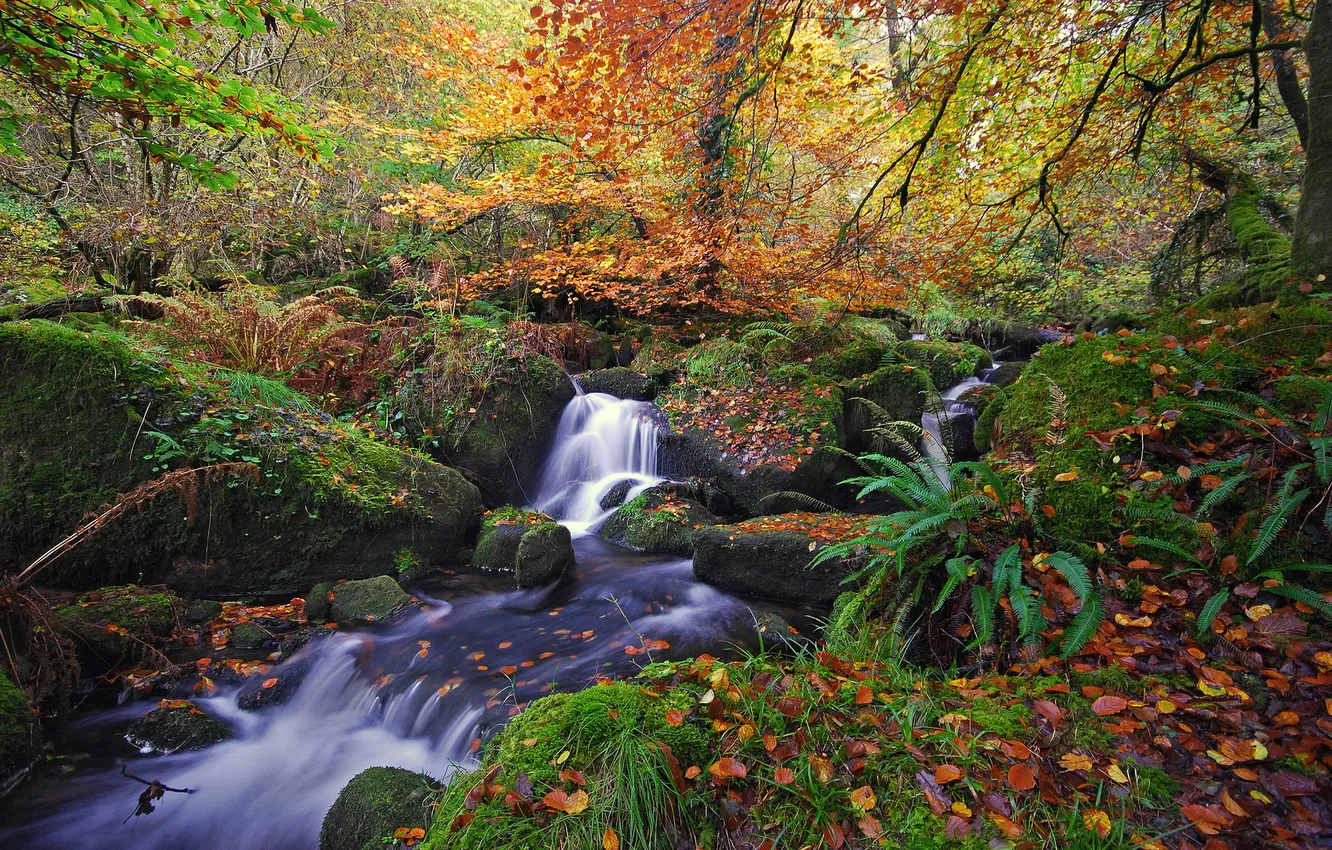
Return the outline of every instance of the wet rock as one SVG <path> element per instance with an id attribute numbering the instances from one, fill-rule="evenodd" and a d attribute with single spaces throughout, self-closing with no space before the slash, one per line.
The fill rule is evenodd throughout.
<path id="1" fill-rule="evenodd" d="M 513 508 L 505 508 L 489 514 L 484 521 L 472 562 L 477 568 L 490 571 L 514 573 L 517 586 L 521 588 L 535 587 L 558 578 L 574 565 L 576 560 L 569 531 L 544 514 Z"/>
<path id="2" fill-rule="evenodd" d="M 408 605 L 411 598 L 398 584 L 395 580 L 387 576 L 379 576 L 373 578 L 344 582 L 333 586 L 330 610 L 330 619 L 337 622 L 385 622 Z"/>
<path id="3" fill-rule="evenodd" d="M 292 657 L 313 640 L 335 633 L 334 629 L 324 626 L 318 626 L 311 628 L 307 627 L 288 634 L 282 637 L 279 643 L 279 652 L 284 660 Z"/>
<path id="4" fill-rule="evenodd" d="M 604 393 L 623 399 L 650 401 L 654 399 L 658 392 L 658 386 L 655 381 L 631 369 L 618 367 L 591 372 L 579 378 L 579 383 L 585 393 Z"/>
<path id="5" fill-rule="evenodd" d="M 992 372 L 986 377 L 989 383 L 999 387 L 1008 387 L 1015 383 L 1021 375 L 1026 366 L 1028 361 L 1004 361 Z"/>
<path id="6" fill-rule="evenodd" d="M 694 575 L 696 579 L 731 592 L 789 601 L 831 604 L 838 594 L 849 588 L 842 582 L 854 573 L 854 566 L 846 560 L 827 561 L 815 567 L 808 566 L 819 546 L 809 534 L 799 531 L 759 531 L 745 523 L 704 527 L 694 533 Z"/>
<path id="7" fill-rule="evenodd" d="M 242 710 L 253 711 L 288 702 L 294 697 L 313 665 L 309 658 L 296 658 L 265 674 L 257 674 L 246 679 L 237 699 L 237 704 Z"/>
<path id="8" fill-rule="evenodd" d="M 757 638 L 764 649 L 770 651 L 775 650 L 793 655 L 803 649 L 815 647 L 814 641 L 799 634 L 784 617 L 774 612 L 765 612 L 758 615 L 753 622 Z"/>
<path id="9" fill-rule="evenodd" d="M 640 551 L 657 554 L 669 554 L 687 557 L 693 553 L 693 536 L 695 528 L 716 523 L 718 519 L 694 498 L 695 492 L 686 485 L 666 483 L 649 488 L 621 507 L 603 524 L 598 533 L 601 538 L 615 544 Z"/>
<path id="10" fill-rule="evenodd" d="M 705 479 L 725 496 L 727 504 L 717 503 L 721 514 L 740 513 L 750 516 L 772 511 L 773 494 L 789 491 L 821 497 L 838 482 L 858 473 L 836 452 L 820 447 L 801 461 L 793 471 L 774 464 L 760 464 L 743 473 L 730 459 L 723 458 L 708 436 L 693 429 L 681 433 L 665 433 L 659 436 L 658 448 L 659 474 L 676 480 Z"/>
<path id="11" fill-rule="evenodd" d="M 401 827 L 425 829 L 429 827 L 432 804 L 443 790 L 443 786 L 428 776 L 399 768 L 373 767 L 361 772 L 344 787 L 324 818 L 319 837 L 319 850 L 362 850 L 366 847 L 381 846 L 381 840 Z"/>
<path id="12" fill-rule="evenodd" d="M 307 618 L 312 621 L 328 620 L 331 609 L 331 601 L 328 595 L 334 586 L 334 582 L 321 582 L 313 586 L 305 597 L 305 610 Z"/>
<path id="13" fill-rule="evenodd" d="M 180 702 L 162 705 L 132 723 L 125 734 L 127 741 L 141 750 L 150 750 L 165 754 L 186 750 L 202 749 L 233 737 L 231 729 L 220 721 L 207 715 L 190 702 Z"/>
<path id="14" fill-rule="evenodd" d="M 196 626 L 208 624 L 221 615 L 223 608 L 221 603 L 209 600 L 197 600 L 189 603 L 185 606 L 182 616 L 187 625 Z"/>
<path id="15" fill-rule="evenodd" d="M 994 365 L 990 352 L 969 343 L 928 340 L 913 340 L 900 343 L 896 352 L 918 367 L 927 371 L 937 391 L 941 392 L 966 378 L 982 374 Z"/>
<path id="16" fill-rule="evenodd" d="M 255 650 L 263 648 L 272 638 L 269 632 L 252 622 L 245 622 L 232 627 L 229 643 L 230 648 L 240 650 Z"/>
<path id="17" fill-rule="evenodd" d="M 848 451 L 856 453 L 884 448 L 889 455 L 893 453 L 891 447 L 877 445 L 870 430 L 896 420 L 919 424 L 925 407 L 925 400 L 929 385 L 924 372 L 917 367 L 908 365 L 892 365 L 881 368 L 863 378 L 844 384 L 844 417 Z"/>
<path id="18" fill-rule="evenodd" d="M 602 498 L 599 503 L 600 507 L 604 510 L 610 510 L 623 504 L 634 483 L 632 480 L 626 479 L 615 484 Z"/>
<path id="19" fill-rule="evenodd" d="M 576 562 L 570 531 L 559 523 L 547 522 L 530 529 L 520 537 L 517 548 L 514 571 L 516 585 L 520 588 L 537 587 L 562 577 Z"/>
<path id="20" fill-rule="evenodd" d="M 1042 345 L 1058 340 L 1060 333 L 1043 328 L 1007 322 L 973 322 L 962 335 L 976 345 L 994 352 L 994 358 L 1001 361 L 1029 359 Z"/>
<path id="21" fill-rule="evenodd" d="M 141 657 L 169 636 L 174 628 L 179 600 L 168 591 L 130 586 L 108 587 L 83 596 L 73 604 L 58 609 L 57 615 L 62 624 L 73 634 L 81 654 L 91 662 L 90 673 L 100 667 L 106 669 L 128 659 Z"/>

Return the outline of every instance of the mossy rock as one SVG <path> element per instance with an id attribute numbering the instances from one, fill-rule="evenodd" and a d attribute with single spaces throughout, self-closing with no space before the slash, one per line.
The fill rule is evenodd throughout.
<path id="1" fill-rule="evenodd" d="M 85 516 L 158 475 L 145 457 L 154 431 L 191 446 L 189 434 L 243 456 L 262 457 L 259 475 L 196 481 L 185 500 L 175 490 L 114 521 L 99 533 L 95 543 L 69 551 L 43 573 L 43 583 L 80 590 L 131 580 L 164 584 L 189 594 L 298 593 L 320 579 L 367 576 L 393 571 L 393 552 L 410 544 L 429 560 L 453 559 L 479 516 L 480 495 L 458 472 L 381 442 L 308 409 L 274 409 L 250 399 L 238 400 L 197 366 L 148 359 L 105 331 L 82 333 L 44 320 L 0 324 L 0 561 L 27 563 L 79 525 Z"/>
<path id="2" fill-rule="evenodd" d="M 598 533 L 601 538 L 615 544 L 639 551 L 658 554 L 670 554 L 685 557 L 692 555 L 694 529 L 704 525 L 713 525 L 719 520 L 692 496 L 692 491 L 675 484 L 667 483 L 650 488 L 623 505 L 603 524 Z"/>
<path id="3" fill-rule="evenodd" d="M 308 621 L 320 621 L 329 619 L 331 608 L 331 600 L 329 596 L 335 585 L 335 582 L 320 582 L 312 587 L 305 595 L 305 611 Z"/>
<path id="4" fill-rule="evenodd" d="M 0 670 L 0 795 L 9 790 L 24 774 L 37 757 L 40 743 L 40 727 L 26 697 L 4 670 Z"/>
<path id="5" fill-rule="evenodd" d="M 484 520 L 472 561 L 474 567 L 489 571 L 514 573 L 517 587 L 526 588 L 539 586 L 562 576 L 575 565 L 575 556 L 570 532 L 549 517 L 538 512 L 509 507 L 489 513 Z"/>
<path id="6" fill-rule="evenodd" d="M 162 705 L 132 723 L 126 733 L 126 740 L 137 748 L 167 754 L 183 750 L 198 750 L 232 738 L 234 734 L 227 725 L 203 712 L 191 703 Z"/>
<path id="7" fill-rule="evenodd" d="M 590 372 L 578 378 L 580 386 L 585 393 L 603 393 L 622 399 L 650 401 L 656 397 L 659 389 L 655 381 L 629 368 L 617 367 Z"/>
<path id="8" fill-rule="evenodd" d="M 412 598 L 405 593 L 395 580 L 387 576 L 378 576 L 373 578 L 343 582 L 333 586 L 330 610 L 330 619 L 337 622 L 383 622 L 389 620 L 409 604 Z"/>
<path id="9" fill-rule="evenodd" d="M 263 648 L 273 638 L 267 631 L 252 623 L 247 622 L 238 624 L 231 629 L 231 636 L 228 644 L 231 648 L 239 650 L 255 650 Z"/>
<path id="10" fill-rule="evenodd" d="M 884 356 L 891 348 L 878 339 L 858 337 L 839 350 L 824 353 L 815 358 L 810 368 L 811 373 L 839 379 L 851 379 L 865 375 L 878 369 Z"/>
<path id="11" fill-rule="evenodd" d="M 501 505 L 527 501 L 527 488 L 533 484 L 545 458 L 565 406 L 575 395 L 574 386 L 562 365 L 547 357 L 534 357 L 496 388 L 456 438 L 443 443 L 438 452 L 441 459 L 467 472 L 480 489 L 486 505 Z M 426 423 L 435 426 L 438 433 L 448 430 L 437 423 Z"/>
<path id="12" fill-rule="evenodd" d="M 366 847 L 383 847 L 382 839 L 389 836 L 398 828 L 429 828 L 434 801 L 443 789 L 442 785 L 426 775 L 395 767 L 372 767 L 356 775 L 342 790 L 324 818 L 319 835 L 319 850 L 361 850 Z"/>
<path id="13" fill-rule="evenodd" d="M 570 530 L 557 523 L 548 521 L 528 530 L 520 537 L 516 553 L 514 573 L 517 587 L 522 588 L 538 587 L 561 577 L 574 567 L 575 557 Z"/>
<path id="14" fill-rule="evenodd" d="M 993 362 L 989 352 L 969 343 L 919 340 L 910 340 L 899 344 L 896 350 L 899 355 L 927 371 L 936 389 L 941 392 L 967 378 L 975 376 L 992 367 Z"/>
<path id="15" fill-rule="evenodd" d="M 205 625 L 217 619 L 223 613 L 223 607 L 221 603 L 210 600 L 196 600 L 186 604 L 182 616 L 186 624 L 193 626 Z"/>
<path id="16" fill-rule="evenodd" d="M 169 591 L 131 586 L 103 588 L 57 610 L 58 621 L 73 635 L 77 646 L 94 660 L 94 666 L 112 667 L 123 661 L 141 657 L 170 636 L 175 624 L 179 600 Z"/>
<path id="17" fill-rule="evenodd" d="M 858 453 L 878 448 L 869 432 L 873 428 L 886 422 L 903 421 L 918 424 L 924 411 L 929 384 L 926 372 L 916 365 L 887 365 L 862 378 L 850 382 L 843 386 L 846 445 L 848 450 Z"/>
<path id="18" fill-rule="evenodd" d="M 694 535 L 694 575 L 696 579 L 730 592 L 787 601 L 830 605 L 848 586 L 845 581 L 854 574 L 857 565 L 846 559 L 833 559 L 811 567 L 811 562 L 819 546 L 816 538 L 802 530 L 759 530 L 756 525 L 767 517 L 735 525 L 720 525 L 701 528 Z"/>

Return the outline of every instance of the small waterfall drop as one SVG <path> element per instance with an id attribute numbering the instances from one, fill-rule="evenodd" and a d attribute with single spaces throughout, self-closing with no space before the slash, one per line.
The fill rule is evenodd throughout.
<path id="1" fill-rule="evenodd" d="M 604 393 L 579 393 L 565 408 L 552 443 L 551 454 L 542 471 L 534 507 L 560 520 L 575 533 L 587 532 L 611 513 L 616 505 L 604 509 L 601 502 L 617 487 L 624 486 L 628 492 L 615 503 L 622 503 L 648 487 L 663 480 L 657 475 L 657 441 L 661 413 L 652 403 L 619 399 Z"/>

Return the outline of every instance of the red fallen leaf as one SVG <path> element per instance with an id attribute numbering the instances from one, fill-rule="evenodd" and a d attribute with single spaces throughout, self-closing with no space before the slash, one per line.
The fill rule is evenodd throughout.
<path id="1" fill-rule="evenodd" d="M 571 769 L 563 769 L 558 774 L 559 780 L 563 782 L 573 782 L 580 786 L 586 785 L 586 779 L 582 771 Z"/>
<path id="2" fill-rule="evenodd" d="M 475 812 L 465 812 L 456 817 L 451 823 L 450 828 L 450 833 L 455 832 L 466 827 L 472 820 L 475 816 Z"/>
<path id="3" fill-rule="evenodd" d="M 1029 767 L 1024 764 L 1016 764 L 1011 766 L 1008 772 L 1008 782 L 1011 787 L 1018 791 L 1028 791 L 1035 787 L 1036 782 L 1035 776 Z"/>
<path id="4" fill-rule="evenodd" d="M 683 721 L 683 715 L 681 711 L 677 709 L 670 709 L 665 714 L 665 719 L 667 724 L 674 727 L 678 727 L 682 725 Z"/>
<path id="5" fill-rule="evenodd" d="M 1306 776 L 1292 772 L 1278 772 L 1263 777 L 1262 784 L 1264 788 L 1275 795 L 1284 797 L 1303 796 L 1309 796 L 1319 793 L 1318 780 L 1314 777 Z"/>
<path id="6" fill-rule="evenodd" d="M 487 785 L 483 782 L 472 787 L 465 796 L 464 801 L 464 806 L 467 811 L 472 811 L 476 809 L 484 799 Z"/>
<path id="7" fill-rule="evenodd" d="M 959 768 L 950 764 L 944 764 L 936 768 L 934 774 L 934 779 L 941 785 L 960 779 L 963 775 L 963 771 Z"/>
<path id="8" fill-rule="evenodd" d="M 654 742 L 660 749 L 665 759 L 673 781 L 678 791 L 683 795 L 687 790 L 686 778 L 691 779 L 697 776 L 700 771 L 697 767 L 690 767 L 688 771 L 682 773 L 680 764 L 669 745 L 660 741 Z"/>
<path id="9" fill-rule="evenodd" d="M 1233 819 L 1230 814 L 1220 809 L 1195 803 L 1182 806 L 1180 810 L 1183 815 L 1206 832 L 1210 829 L 1209 834 L 1214 834 L 1217 828 L 1223 828 L 1229 825 Z"/>
<path id="10" fill-rule="evenodd" d="M 789 768 L 781 767 L 774 772 L 774 783 L 781 785 L 789 785 L 794 782 L 795 778 L 794 771 Z"/>
<path id="11" fill-rule="evenodd" d="M 862 833 L 868 838 L 874 841 L 880 840 L 884 833 L 881 822 L 872 815 L 866 814 L 858 821 L 858 826 Z"/>
<path id="12" fill-rule="evenodd" d="M 1022 761 L 1024 761 L 1030 757 L 1031 752 L 1028 746 L 1019 741 L 1005 740 L 1000 742 L 1000 747 L 1006 756 Z"/>
<path id="13" fill-rule="evenodd" d="M 878 754 L 881 751 L 879 745 L 871 741 L 860 740 L 858 739 L 847 742 L 845 746 L 845 751 L 848 757 L 857 758 L 865 756 Z"/>
<path id="14" fill-rule="evenodd" d="M 839 850 L 843 845 L 845 841 L 845 834 L 841 827 L 835 824 L 829 824 L 825 826 L 823 834 L 824 840 L 833 850 Z"/>
<path id="15" fill-rule="evenodd" d="M 1041 699 L 1035 699 L 1032 703 L 1033 708 L 1037 714 L 1051 722 L 1052 727 L 1057 725 L 1064 712 L 1059 707 L 1049 700 Z"/>
<path id="16" fill-rule="evenodd" d="M 747 767 L 739 761 L 730 757 L 724 757 L 709 766 L 708 770 L 718 782 L 724 782 L 731 778 L 743 778 L 747 776 Z"/>
<path id="17" fill-rule="evenodd" d="M 857 690 L 855 701 L 856 705 L 869 705 L 873 700 L 874 696 L 873 689 L 866 685 L 860 685 Z"/>
<path id="18" fill-rule="evenodd" d="M 1120 697 L 1109 695 L 1105 695 L 1097 699 L 1092 705 L 1092 710 L 1099 716 L 1103 716 L 1116 714 L 1124 710 L 1128 705 L 1127 701 Z"/>
<path id="19" fill-rule="evenodd" d="M 273 687 L 278 683 L 279 679 L 277 678 L 269 678 L 264 681 L 261 686 L 264 689 L 269 689 Z"/>
<path id="20" fill-rule="evenodd" d="M 937 816 L 942 816 L 950 810 L 952 801 L 935 780 L 933 775 L 929 770 L 921 769 L 915 776 L 918 784 L 925 796 L 933 813 Z"/>
<path id="21" fill-rule="evenodd" d="M 970 824 L 958 815 L 951 815 L 948 820 L 945 827 L 945 834 L 948 839 L 958 841 L 965 839 L 969 834 L 971 830 Z"/>
<path id="22" fill-rule="evenodd" d="M 1013 840 L 1017 840 L 1023 836 L 1024 832 L 1021 827 L 1005 816 L 991 811 L 988 816 L 995 825 L 1004 835 Z"/>
<path id="23" fill-rule="evenodd" d="M 521 814 L 525 815 L 530 814 L 532 810 L 532 806 L 530 801 L 514 791 L 510 790 L 505 794 L 504 804 L 516 815 Z"/>

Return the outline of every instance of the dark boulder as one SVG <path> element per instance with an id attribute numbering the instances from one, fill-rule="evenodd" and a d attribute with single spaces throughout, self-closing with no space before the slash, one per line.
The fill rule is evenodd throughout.
<path id="1" fill-rule="evenodd" d="M 610 510 L 623 504 L 634 485 L 633 479 L 626 479 L 617 483 L 608 490 L 599 502 L 600 507 L 604 510 Z"/>
<path id="2" fill-rule="evenodd" d="M 196 626 L 209 624 L 222 614 L 223 608 L 221 603 L 209 600 L 197 600 L 189 603 L 185 606 L 182 617 L 187 625 Z"/>
<path id="3" fill-rule="evenodd" d="M 257 674 L 246 679 L 237 697 L 237 704 L 242 710 L 253 711 L 289 702 L 296 694 L 314 664 L 309 655 L 301 655 L 267 673 Z"/>
<path id="4" fill-rule="evenodd" d="M 170 636 L 174 628 L 179 600 L 171 593 L 158 588 L 144 588 L 128 585 L 121 587 L 108 587 L 83 596 L 74 603 L 57 609 L 57 616 L 62 625 L 73 635 L 80 652 L 90 670 L 105 670 L 122 662 L 144 656 Z"/>
<path id="5" fill-rule="evenodd" d="M 125 734 L 127 741 L 141 750 L 149 750 L 169 755 L 177 751 L 202 749 L 233 737 L 232 731 L 227 725 L 203 712 L 191 703 L 182 701 L 162 705 L 132 723 Z"/>
<path id="6" fill-rule="evenodd" d="M 258 625 L 252 622 L 245 622 L 232 627 L 229 645 L 232 649 L 243 650 L 256 650 L 264 648 L 268 643 L 274 639 L 270 633 Z"/>
<path id="7" fill-rule="evenodd" d="M 619 508 L 598 530 L 599 536 L 611 543 L 640 551 L 657 554 L 670 554 L 686 557 L 693 553 L 693 531 L 700 526 L 716 524 L 717 518 L 695 499 L 695 491 L 687 485 L 665 483 L 649 488 Z"/>
<path id="8" fill-rule="evenodd" d="M 813 567 L 809 564 L 821 545 L 808 532 L 797 530 L 761 530 L 762 519 L 739 524 L 705 527 L 696 531 L 694 537 L 694 578 L 730 592 L 803 603 L 831 604 L 838 594 L 849 588 L 845 581 L 855 574 L 856 567 L 849 561 L 837 559 Z"/>
<path id="9" fill-rule="evenodd" d="M 892 454 L 893 450 L 876 442 L 872 429 L 896 421 L 919 424 L 925 409 L 925 401 L 929 386 L 925 371 L 917 366 L 904 364 L 883 367 L 864 377 L 848 383 L 842 388 L 845 400 L 844 415 L 847 449 L 854 453 L 887 449 L 886 453 Z"/>
<path id="10" fill-rule="evenodd" d="M 515 508 L 504 508 L 486 515 L 471 563 L 481 570 L 514 573 L 516 585 L 521 588 L 535 587 L 558 578 L 574 566 L 575 559 L 571 536 L 568 530 L 544 514 Z"/>
<path id="11" fill-rule="evenodd" d="M 426 775 L 395 767 L 373 767 L 361 772 L 344 787 L 324 818 L 319 837 L 319 850 L 362 850 L 366 847 L 387 846 L 381 841 L 399 828 L 429 828 L 434 804 L 444 787 Z"/>
<path id="12" fill-rule="evenodd" d="M 1019 361 L 1002 361 L 1000 365 L 987 375 L 986 379 L 989 383 L 999 387 L 1008 387 L 1015 383 L 1021 375 L 1026 366 L 1028 361 L 1023 360 Z"/>
<path id="13" fill-rule="evenodd" d="M 604 393 L 618 398 L 642 401 L 652 401 L 659 391 L 656 382 L 643 375 L 628 368 L 617 367 L 590 372 L 578 378 L 582 390 L 587 393 Z"/>
<path id="14" fill-rule="evenodd" d="M 334 585 L 331 591 L 330 619 L 337 622 L 383 622 L 389 620 L 409 604 L 411 597 L 405 593 L 395 580 L 386 575 L 372 578 L 345 582 Z"/>
<path id="15" fill-rule="evenodd" d="M 37 717 L 23 692 L 13 682 L 6 671 L 0 668 L 0 796 L 5 793 L 21 780 L 38 756 L 41 738 Z"/>

